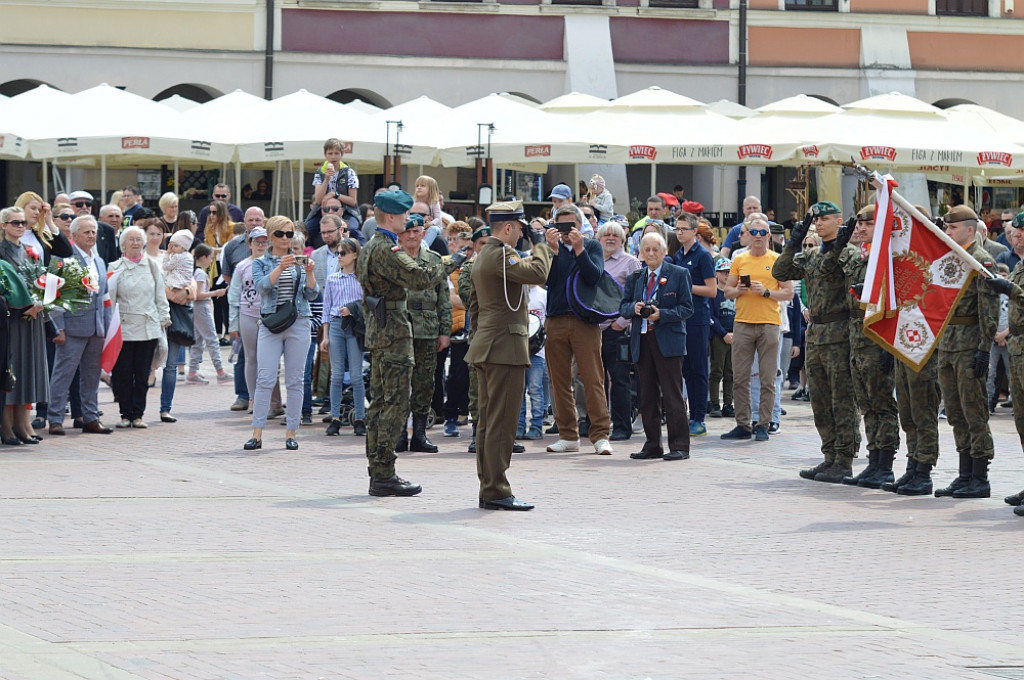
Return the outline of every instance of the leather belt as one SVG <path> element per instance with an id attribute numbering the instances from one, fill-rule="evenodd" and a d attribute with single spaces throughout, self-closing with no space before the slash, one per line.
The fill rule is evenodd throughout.
<path id="1" fill-rule="evenodd" d="M 964 326 L 977 324 L 978 320 L 976 316 L 954 316 L 949 319 L 948 324 L 951 325 L 959 325 Z"/>
<path id="2" fill-rule="evenodd" d="M 385 301 L 385 309 L 407 309 L 407 300 L 400 300 L 398 301 Z"/>
<path id="3" fill-rule="evenodd" d="M 811 315 L 811 322 L 817 324 L 822 324 L 848 320 L 849 316 L 846 312 L 837 312 L 835 313 L 827 314 L 820 316 Z"/>
<path id="4" fill-rule="evenodd" d="M 436 306 L 434 303 L 418 301 L 409 301 L 408 305 L 410 309 L 420 311 L 430 311 L 435 310 Z"/>

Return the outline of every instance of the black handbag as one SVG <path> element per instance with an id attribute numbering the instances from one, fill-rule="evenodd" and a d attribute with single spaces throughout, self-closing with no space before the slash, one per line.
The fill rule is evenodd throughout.
<path id="1" fill-rule="evenodd" d="M 167 337 L 169 341 L 184 347 L 191 346 L 195 343 L 194 332 L 194 325 L 193 308 L 189 305 L 182 305 L 168 301 L 171 324 L 167 329 Z"/>
<path id="2" fill-rule="evenodd" d="M 11 368 L 7 368 L 0 377 L 0 391 L 7 393 L 9 393 L 13 391 L 16 385 L 17 381 L 16 377 Z"/>
<path id="3" fill-rule="evenodd" d="M 263 325 L 271 332 L 277 334 L 283 332 L 293 325 L 298 316 L 297 307 L 294 300 L 290 300 L 278 306 L 274 312 L 267 314 L 261 314 L 261 320 Z"/>

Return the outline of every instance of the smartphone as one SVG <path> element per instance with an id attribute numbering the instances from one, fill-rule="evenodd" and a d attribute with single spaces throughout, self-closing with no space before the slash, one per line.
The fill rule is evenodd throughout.
<path id="1" fill-rule="evenodd" d="M 554 225 L 559 232 L 563 234 L 568 234 L 576 224 L 573 222 L 555 222 Z"/>
<path id="2" fill-rule="evenodd" d="M 306 263 L 307 263 L 308 257 L 304 255 L 295 255 L 295 264 L 299 266 L 305 267 Z"/>
<path id="3" fill-rule="evenodd" d="M 751 285 L 751 279 L 750 275 L 740 275 L 740 281 L 743 286 L 750 287 Z"/>

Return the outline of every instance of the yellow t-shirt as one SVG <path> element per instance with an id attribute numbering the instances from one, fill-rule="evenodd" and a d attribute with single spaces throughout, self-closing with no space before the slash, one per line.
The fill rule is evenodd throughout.
<path id="1" fill-rule="evenodd" d="M 748 291 L 736 298 L 736 322 L 781 325 L 779 302 Z M 730 276 L 750 275 L 751 281 L 760 281 L 768 290 L 776 290 L 780 289 L 779 282 L 770 274 L 774 264 L 779 255 L 770 249 L 763 256 L 754 256 L 748 251 L 739 254 L 733 259 L 730 270 Z"/>

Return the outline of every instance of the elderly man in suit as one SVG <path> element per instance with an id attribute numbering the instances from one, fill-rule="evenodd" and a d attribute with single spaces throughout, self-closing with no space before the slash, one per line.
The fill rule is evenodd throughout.
<path id="1" fill-rule="evenodd" d="M 493 204 L 487 210 L 491 233 L 489 240 L 476 257 L 471 277 L 474 289 L 469 308 L 470 326 L 475 330 L 465 361 L 475 366 L 478 385 L 478 406 L 480 418 L 476 434 L 477 467 L 480 484 L 479 505 L 481 509 L 526 511 L 535 506 L 515 499 L 506 475 L 511 460 L 524 385 L 525 373 L 530 364 L 528 341 L 528 284 L 544 284 L 551 265 L 551 250 L 545 243 L 545 234 L 531 231 L 525 218 L 520 200 Z M 528 236 L 533 243 L 532 255 L 524 257 L 513 248 L 523 236 Z"/>
<path id="2" fill-rule="evenodd" d="M 89 276 L 98 286 L 97 292 L 91 294 L 89 305 L 74 312 L 61 311 L 52 315 L 59 332 L 54 341 L 56 351 L 50 386 L 50 398 L 47 415 L 50 435 L 64 435 L 63 420 L 70 384 L 79 369 L 83 419 L 83 433 L 110 434 L 112 429 L 103 425 L 98 418 L 98 387 L 100 380 L 100 360 L 105 337 L 111 316 L 110 308 L 104 306 L 104 298 L 107 292 L 106 266 L 102 259 L 92 254 L 97 237 L 97 222 L 90 214 L 74 218 L 70 227 L 73 244 L 73 257 L 90 272 Z"/>
<path id="3" fill-rule="evenodd" d="M 640 254 L 645 266 L 630 276 L 626 283 L 620 315 L 632 321 L 630 342 L 631 356 L 638 369 L 639 404 L 646 440 L 641 451 L 631 454 L 631 459 L 648 459 L 681 460 L 689 458 L 689 428 L 686 403 L 682 395 L 682 367 L 686 349 L 686 321 L 693 313 L 690 275 L 687 269 L 666 261 L 667 244 L 659 233 L 648 233 L 641 238 Z M 668 453 L 663 453 L 661 441 L 662 398 L 664 403 L 668 433 Z"/>

